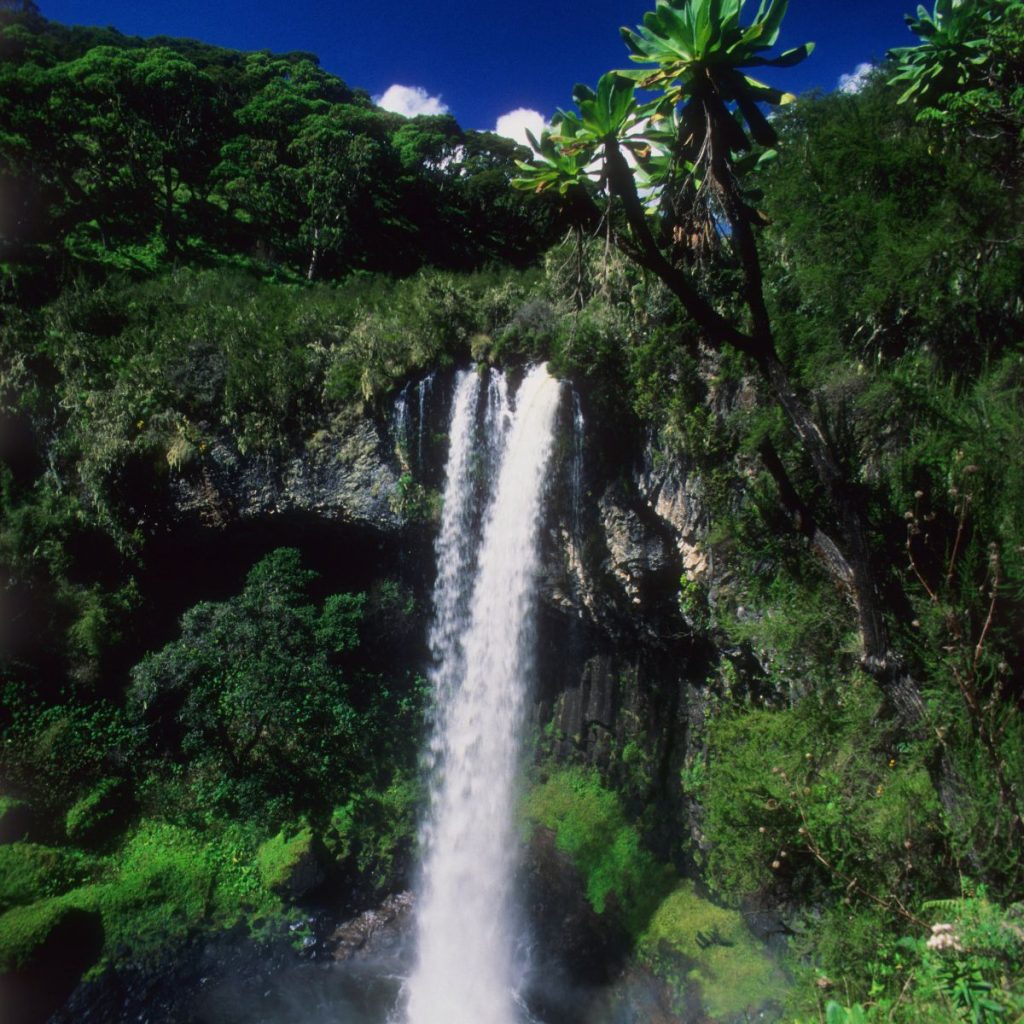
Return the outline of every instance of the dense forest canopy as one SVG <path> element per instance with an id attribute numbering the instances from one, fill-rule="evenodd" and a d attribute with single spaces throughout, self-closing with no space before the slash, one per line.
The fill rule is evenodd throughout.
<path id="1" fill-rule="evenodd" d="M 323 70 L 312 53 L 239 53 L 190 40 L 129 38 L 112 29 L 66 28 L 31 12 L 2 11 L 0 28 L 3 221 L 0 225 L 0 256 L 6 265 L 59 277 L 75 268 L 152 270 L 180 259 L 204 263 L 258 263 L 285 274 L 331 279 L 358 269 L 407 275 L 424 264 L 467 270 L 495 261 L 525 266 L 551 241 L 555 221 L 549 204 L 517 198 L 507 187 L 517 150 L 514 142 L 488 132 L 463 131 L 447 114 L 408 119 L 376 108 L 367 95 Z"/>
<path id="2" fill-rule="evenodd" d="M 313 54 L 240 53 L 192 41 L 135 38 L 46 22 L 29 1 L 0 4 L 0 555 L 5 623 L 0 623 L 0 820 L 31 840 L 0 845 L 0 951 L 4 968 L 21 962 L 71 909 L 101 916 L 104 964 L 232 921 L 280 921 L 288 906 L 277 872 L 319 844 L 344 868 L 342 883 L 378 899 L 406 879 L 421 791 L 414 772 L 424 711 L 422 607 L 393 564 L 370 567 L 342 551 L 342 584 L 310 572 L 292 546 L 240 553 L 209 593 L 164 578 L 174 486 L 207 479 L 223 449 L 266 462 L 309 457 L 429 369 L 474 359 L 512 365 L 543 358 L 578 387 L 604 462 L 625 482 L 639 457 L 686 470 L 710 520 L 701 544 L 719 576 L 683 575 L 677 600 L 684 651 L 710 650 L 694 749 L 677 778 L 662 779 L 640 740 L 603 771 L 547 763 L 526 812 L 555 831 L 603 909 L 613 891 L 634 949 L 671 977 L 672 914 L 654 906 L 675 870 L 697 870 L 718 901 L 773 900 L 792 920 L 790 1021 L 1014 1021 L 1021 1012 L 1024 796 L 1024 236 L 1024 6 L 1016 0 L 944 0 L 908 19 L 921 40 L 875 70 L 859 92 L 792 97 L 747 79 L 767 59 L 790 64 L 809 55 L 804 45 L 772 57 L 785 3 L 763 5 L 764 38 L 705 33 L 701 55 L 678 45 L 701 27 L 672 20 L 681 8 L 740 17 L 736 2 L 665 3 L 626 39 L 645 68 L 578 89 L 534 153 L 445 117 L 400 118 L 322 70 Z M 413 536 L 429 529 L 440 498 L 402 450 L 393 510 Z M 668 838 L 644 801 L 663 784 L 690 808 Z M 864 601 L 896 671 L 881 671 L 865 638 Z M 958 949 L 935 941 L 934 923 L 950 922 Z M 220 536 L 223 510 L 211 506 L 201 527 Z M 856 583 L 835 568 L 860 559 L 868 570 Z"/>

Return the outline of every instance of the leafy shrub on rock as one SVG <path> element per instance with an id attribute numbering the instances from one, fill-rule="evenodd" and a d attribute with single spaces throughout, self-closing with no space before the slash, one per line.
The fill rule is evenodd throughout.
<path id="1" fill-rule="evenodd" d="M 304 590 L 315 575 L 301 568 L 299 552 L 280 548 L 252 567 L 241 595 L 224 602 L 199 604 L 182 617 L 182 638 L 146 658 L 134 671 L 129 700 L 134 713 L 149 723 L 160 743 L 186 763 L 197 805 L 251 815 L 283 813 L 289 806 L 303 807 L 318 794 L 347 790 L 357 769 L 360 740 L 359 718 L 350 701 L 350 684 L 340 666 L 357 644 L 364 595 L 332 595 L 321 608 L 310 602 Z"/>

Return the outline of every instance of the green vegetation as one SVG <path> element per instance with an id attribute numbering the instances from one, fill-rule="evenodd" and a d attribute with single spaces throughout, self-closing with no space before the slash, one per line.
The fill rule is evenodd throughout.
<path id="1" fill-rule="evenodd" d="M 985 882 L 991 923 L 1008 942 L 1021 893 L 1021 667 L 1024 488 L 1016 454 L 1024 444 L 1020 294 L 1024 265 L 1016 213 L 1020 198 L 1020 3 L 938 4 L 933 18 L 908 19 L 925 40 L 853 95 L 805 96 L 764 125 L 748 100 L 762 87 L 729 75 L 776 39 L 783 5 L 763 5 L 748 30 L 739 26 L 740 5 L 661 1 L 638 33 L 624 32 L 635 59 L 655 67 L 603 77 L 596 90 L 576 88 L 577 111 L 559 115 L 520 183 L 555 193 L 601 222 L 624 256 L 579 247 L 561 254 L 563 288 L 581 307 L 558 364 L 590 382 L 604 418 L 634 416 L 658 425 L 660 454 L 698 475 L 712 525 L 705 542 L 715 564 L 729 567 L 714 580 L 684 577 L 679 599 L 688 623 L 716 641 L 720 654 L 710 677 L 701 752 L 687 761 L 679 783 L 700 810 L 699 861 L 716 897 L 731 903 L 753 893 L 793 907 L 793 966 L 801 982 L 790 1012 L 840 1020 L 848 1003 L 852 1019 L 1001 1019 L 1015 1004 L 1015 952 L 988 960 L 983 940 L 954 958 L 899 961 L 896 950 L 925 949 L 933 901 L 957 899 Z M 660 106 L 633 99 L 633 83 L 662 90 Z M 928 104 L 913 110 L 886 82 L 920 82 L 903 96 Z M 733 106 L 711 109 L 714 78 Z M 603 165 L 602 178 L 584 173 L 592 158 Z M 788 98 L 769 89 L 765 101 L 781 105 Z M 799 46 L 779 62 L 803 59 Z"/>
<path id="2" fill-rule="evenodd" d="M 640 957 L 678 990 L 681 1005 L 684 991 L 696 985 L 711 1016 L 725 1018 L 781 999 L 787 987 L 778 968 L 759 947 L 739 913 L 722 908 L 697 895 L 691 881 L 681 881 L 672 867 L 660 863 L 645 849 L 639 828 L 625 815 L 619 795 L 604 786 L 595 770 L 571 767 L 555 769 L 529 790 L 520 809 L 527 826 L 552 829 L 557 848 L 567 854 L 583 879 L 588 899 L 595 911 L 627 929 Z"/>
<path id="3" fill-rule="evenodd" d="M 315 841 L 312 829 L 307 825 L 290 836 L 283 831 L 261 844 L 257 852 L 256 862 L 260 878 L 268 890 L 283 895 L 288 895 L 294 883 L 296 872 L 312 859 L 315 864 Z"/>
<path id="4" fill-rule="evenodd" d="M 0 223 L 0 264 L 6 293 L 46 294 L 70 272 L 101 275 L 113 269 L 144 275 L 182 260 L 247 267 L 293 280 L 332 279 L 359 269 L 405 275 L 426 264 L 469 271 L 493 260 L 526 266 L 552 237 L 553 218 L 548 203 L 510 195 L 506 186 L 521 150 L 508 140 L 486 132 L 463 131 L 450 116 L 401 117 L 374 107 L 366 94 L 324 71 L 312 53 L 240 53 L 189 40 L 132 38 L 111 29 L 68 28 L 8 6 L 0 14 L 0 171 L 7 200 Z"/>
<path id="5" fill-rule="evenodd" d="M 11 959 L 20 963 L 47 937 L 67 907 L 98 916 L 104 936 L 100 966 L 126 958 L 156 957 L 201 929 L 222 928 L 244 920 L 254 932 L 279 930 L 289 903 L 325 880 L 321 837 L 332 829 L 331 808 L 346 797 L 361 808 L 382 790 L 385 812 L 358 815 L 358 840 L 387 851 L 370 865 L 365 855 L 357 866 L 370 886 L 384 892 L 406 871 L 416 790 L 399 778 L 415 760 L 422 694 L 418 680 L 385 680 L 359 663 L 360 629 L 375 630 L 378 612 L 395 621 L 412 610 L 396 584 L 386 581 L 373 601 L 364 594 L 331 594 L 314 604 L 306 594 L 315 574 L 302 569 L 297 551 L 280 548 L 253 566 L 241 593 L 229 601 L 196 605 L 182 619 L 182 637 L 145 657 L 133 671 L 125 709 L 66 704 L 41 709 L 17 704 L 2 753 L 6 779 L 19 780 L 45 821 L 63 816 L 62 848 L 17 842 L 0 847 L 0 910 L 10 909 L 0 930 L 10 927 Z M 131 761 L 125 760 L 121 742 L 130 742 Z"/>
<path id="6" fill-rule="evenodd" d="M 92 790 L 79 800 L 69 809 L 65 819 L 65 831 L 69 840 L 77 845 L 87 845 L 100 839 L 116 825 L 124 800 L 124 781 L 116 778 L 108 778 L 100 781 Z"/>
<path id="7" fill-rule="evenodd" d="M 52 899 L 11 910 L 0 917 L 0 972 L 23 969 L 31 964 L 34 957 L 54 932 L 76 916 L 76 910 L 60 900 Z"/>
<path id="8" fill-rule="evenodd" d="M 789 988 L 780 970 L 768 957 L 753 937 L 740 913 L 722 908 L 698 896 L 691 881 L 681 883 L 659 904 L 640 940 L 640 954 L 661 974 L 670 978 L 681 992 L 689 985 L 698 985 L 708 1013 L 715 1019 L 730 1019 L 738 1015 L 782 1000 Z"/>
<path id="9" fill-rule="evenodd" d="M 545 781 L 530 790 L 524 801 L 522 811 L 527 822 L 553 829 L 558 849 L 567 853 L 583 878 L 589 902 L 599 914 L 609 909 L 635 937 L 642 931 L 672 878 L 671 873 L 644 850 L 638 830 L 626 817 L 616 793 L 603 787 L 596 772 L 575 768 L 553 770 Z"/>
<path id="10" fill-rule="evenodd" d="M 68 855 L 63 850 L 26 842 L 18 842 L 0 846 L 0 913 L 14 906 L 30 903 L 60 887 L 60 882 L 67 872 Z"/>

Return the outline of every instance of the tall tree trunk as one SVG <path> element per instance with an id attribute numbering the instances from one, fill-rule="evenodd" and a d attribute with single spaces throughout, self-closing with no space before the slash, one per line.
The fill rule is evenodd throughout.
<path id="1" fill-rule="evenodd" d="M 869 537 L 867 511 L 857 489 L 847 477 L 822 428 L 799 396 L 777 354 L 763 291 L 763 280 L 756 240 L 736 183 L 723 159 L 724 148 L 713 149 L 708 171 L 724 208 L 744 276 L 744 296 L 751 318 L 752 330 L 748 333 L 739 330 L 699 295 L 687 274 L 669 262 L 654 239 L 631 172 L 614 137 L 605 144 L 606 166 L 611 193 L 620 198 L 634 240 L 628 255 L 657 275 L 687 310 L 714 349 L 730 346 L 750 356 L 811 462 L 834 521 L 827 526 L 816 521 L 798 494 L 774 449 L 761 449 L 765 464 L 779 487 L 780 499 L 826 569 L 851 600 L 857 618 L 862 665 L 877 679 L 905 722 L 920 722 L 925 709 L 915 682 L 905 671 L 891 650 Z"/>

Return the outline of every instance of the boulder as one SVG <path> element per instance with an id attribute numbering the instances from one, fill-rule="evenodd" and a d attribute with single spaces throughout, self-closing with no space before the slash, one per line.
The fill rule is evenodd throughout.
<path id="1" fill-rule="evenodd" d="M 85 972 L 99 958 L 103 943 L 103 931 L 100 913 L 72 906 L 62 899 L 51 899 L 11 910 L 0 918 L 0 1002 L 4 1024 L 43 1024 L 67 999 Z"/>
<path id="2" fill-rule="evenodd" d="M 284 830 L 262 844 L 257 853 L 256 862 L 262 880 L 265 886 L 276 894 L 290 901 L 297 901 L 323 884 L 326 879 L 326 873 L 323 866 L 326 854 L 322 843 L 308 825 L 290 835 Z"/>

